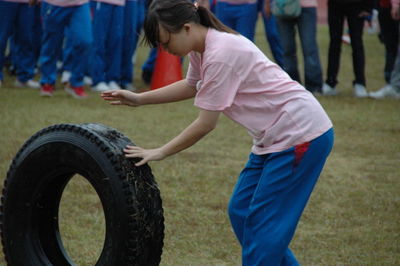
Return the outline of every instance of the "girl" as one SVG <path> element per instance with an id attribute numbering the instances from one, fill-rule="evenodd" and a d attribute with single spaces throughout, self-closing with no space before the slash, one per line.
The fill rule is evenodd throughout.
<path id="1" fill-rule="evenodd" d="M 288 247 L 300 217 L 333 144 L 333 134 L 332 123 L 316 99 L 298 83 L 290 79 L 288 75 L 272 62 L 249 40 L 223 25 L 209 10 L 185 0 L 155 0 L 150 6 L 145 23 L 145 40 L 154 47 L 162 45 L 168 52 L 180 56 L 189 55 L 190 65 L 185 79 L 159 89 L 138 94 L 128 91 L 109 91 L 102 94 L 103 98 L 112 104 L 135 106 L 173 102 L 194 97 L 194 103 L 199 109 L 199 117 L 176 137 L 162 147 L 151 149 L 129 146 L 124 150 L 128 158 L 142 158 L 136 165 L 140 166 L 150 161 L 161 160 L 191 146 L 215 128 L 221 112 L 245 127 L 253 139 L 254 144 L 247 165 L 241 173 L 229 204 L 229 217 L 235 233 L 242 247 L 242 265 L 297 265 L 298 263 Z"/>

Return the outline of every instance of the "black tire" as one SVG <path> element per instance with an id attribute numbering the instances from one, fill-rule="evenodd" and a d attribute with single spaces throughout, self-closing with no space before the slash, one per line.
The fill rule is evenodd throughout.
<path id="1" fill-rule="evenodd" d="M 159 265 L 163 246 L 164 228 L 163 210 L 159 190 L 148 165 L 136 167 L 133 160 L 125 159 L 122 149 L 128 144 L 133 144 L 130 140 L 114 129 L 98 124 L 59 124 L 43 129 L 31 137 L 23 146 L 13 160 L 4 183 L 3 195 L 1 199 L 0 218 L 1 239 L 6 260 L 9 265 L 23 266 L 36 265 L 74 265 L 64 249 L 59 231 L 58 218 L 59 205 L 64 188 L 70 179 L 77 173 L 87 179 L 96 191 L 102 204 L 105 218 L 106 232 L 103 249 L 96 265 L 112 266 L 133 265 Z"/>

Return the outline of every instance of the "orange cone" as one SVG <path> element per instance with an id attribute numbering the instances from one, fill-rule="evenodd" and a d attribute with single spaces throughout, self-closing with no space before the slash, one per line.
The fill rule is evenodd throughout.
<path id="1" fill-rule="evenodd" d="M 157 51 L 157 56 L 156 61 L 151 83 L 151 90 L 153 90 L 173 83 L 182 79 L 182 70 L 181 61 L 180 57 L 170 54 L 160 47 Z"/>

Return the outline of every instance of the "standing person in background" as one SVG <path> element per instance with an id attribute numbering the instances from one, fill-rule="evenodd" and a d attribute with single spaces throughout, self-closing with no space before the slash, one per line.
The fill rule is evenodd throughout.
<path id="1" fill-rule="evenodd" d="M 265 34 L 269 44 L 269 46 L 276 63 L 284 70 L 283 50 L 280 38 L 278 31 L 277 24 L 275 16 L 271 13 L 271 5 L 274 0 L 258 0 L 258 6 L 259 10 L 262 14 L 264 25 Z"/>
<path id="2" fill-rule="evenodd" d="M 250 40 L 254 41 L 255 30 L 258 13 L 258 7 L 257 0 L 217 0 L 216 9 L 216 15 L 221 22 L 227 26 L 238 32 Z"/>
<path id="3" fill-rule="evenodd" d="M 301 8 L 301 13 L 299 17 L 289 19 L 278 17 L 278 27 L 283 47 L 285 69 L 291 78 L 301 83 L 301 79 L 298 69 L 298 65 L 295 35 L 297 26 L 302 48 L 304 61 L 304 85 L 306 89 L 313 93 L 317 93 L 321 92 L 322 85 L 323 81 L 321 64 L 320 60 L 316 34 L 317 34 L 317 0 L 300 0 Z"/>
<path id="4" fill-rule="evenodd" d="M 119 82 L 121 78 L 121 67 L 123 31 L 124 13 L 125 0 L 92 0 L 93 20 L 93 31 L 94 47 L 91 60 L 90 61 L 90 71 L 93 84 L 92 91 L 102 91 L 120 89 Z"/>
<path id="5" fill-rule="evenodd" d="M 382 41 L 385 47 L 385 61 L 384 74 L 385 80 L 389 85 L 391 75 L 395 62 L 397 56 L 399 41 L 399 21 L 392 17 L 392 11 L 391 13 L 392 6 L 390 0 L 379 0 L 378 7 L 378 17 L 380 28 L 380 32 Z"/>
<path id="6" fill-rule="evenodd" d="M 35 89 L 39 89 L 40 85 L 38 82 L 33 80 L 35 67 L 37 62 L 37 47 L 35 43 L 35 22 L 36 18 L 35 7 L 30 6 L 28 0 L 2 0 L 0 3 L 0 88 L 3 81 L 3 70 L 5 58 L 5 52 L 8 40 L 13 35 L 13 52 L 11 53 L 12 63 L 16 70 L 16 77 L 15 85 L 19 87 L 27 87 Z"/>
<path id="7" fill-rule="evenodd" d="M 390 80 L 386 86 L 377 91 L 370 93 L 369 96 L 376 99 L 381 99 L 387 97 L 391 98 L 400 99 L 400 42 L 397 38 L 397 53 L 396 58 L 393 69 L 392 68 L 391 76 Z M 400 25 L 398 21 L 400 20 L 400 0 L 392 0 L 391 15 L 393 20 L 397 22 L 397 36 L 399 39 L 400 31 Z"/>
<path id="8" fill-rule="evenodd" d="M 121 70 L 121 88 L 133 91 L 136 90 L 133 83 L 134 72 L 133 63 L 133 56 L 137 46 L 137 32 L 138 14 L 139 0 L 126 0 L 124 11 L 123 34 L 122 47 Z"/>
<path id="9" fill-rule="evenodd" d="M 366 88 L 365 69 L 365 59 L 363 42 L 362 38 L 365 21 L 365 18 L 370 15 L 373 7 L 374 0 L 328 0 L 328 19 L 330 38 L 328 57 L 328 64 L 326 81 L 323 86 L 322 93 L 325 95 L 333 95 L 337 94 L 336 86 L 338 82 L 337 78 L 339 71 L 342 40 L 344 21 L 346 18 L 349 29 L 349 33 L 351 41 L 353 67 L 355 78 L 353 82 L 353 89 L 355 97 L 367 97 L 368 95 Z"/>
<path id="10" fill-rule="evenodd" d="M 90 49 L 92 42 L 92 31 L 89 5 L 87 0 L 72 0 L 68 1 L 52 0 L 44 0 L 41 2 L 42 32 L 42 44 L 39 62 L 41 73 L 41 87 L 40 94 L 43 96 L 52 96 L 54 92 L 57 74 L 56 62 L 59 57 L 59 50 L 64 39 L 64 32 L 67 27 L 71 34 L 71 40 L 73 44 L 73 48 L 71 63 L 71 76 L 68 83 L 65 87 L 66 92 L 75 98 L 86 98 L 87 95 L 83 87 L 83 79 L 85 71 L 87 68 Z M 30 0 L 31 3 L 36 3 L 38 0 Z"/>

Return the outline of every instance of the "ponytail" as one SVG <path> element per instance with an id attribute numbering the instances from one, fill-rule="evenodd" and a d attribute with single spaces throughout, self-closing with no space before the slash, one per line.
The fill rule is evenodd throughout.
<path id="1" fill-rule="evenodd" d="M 225 25 L 215 17 L 215 15 L 208 9 L 202 6 L 195 5 L 187 0 L 153 0 L 148 10 L 144 24 L 144 31 L 145 35 L 143 41 L 147 44 L 153 47 L 157 47 L 159 43 L 159 26 L 162 25 L 164 29 L 171 33 L 175 33 L 181 30 L 184 24 L 192 22 L 193 23 L 200 24 L 208 28 L 212 28 L 222 32 L 237 34 L 236 32 Z"/>

